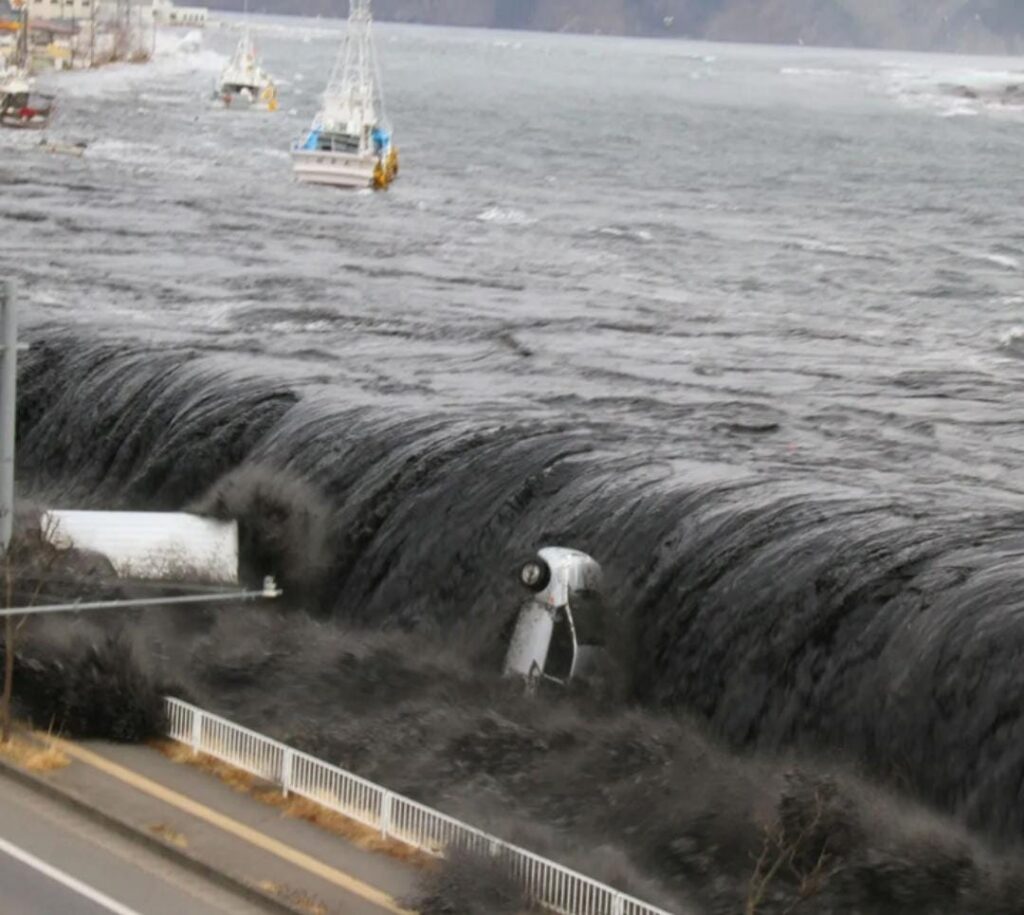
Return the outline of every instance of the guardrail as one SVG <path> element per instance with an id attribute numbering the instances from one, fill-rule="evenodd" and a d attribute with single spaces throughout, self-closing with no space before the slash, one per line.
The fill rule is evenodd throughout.
<path id="1" fill-rule="evenodd" d="M 554 862 L 548 860 L 302 752 L 177 699 L 165 699 L 169 738 L 191 746 L 193 752 L 207 754 L 281 787 L 284 793 L 299 795 L 380 832 L 384 836 L 438 857 L 453 848 L 490 856 L 501 863 L 532 900 L 561 915 L 671 915 L 661 910 Z"/>

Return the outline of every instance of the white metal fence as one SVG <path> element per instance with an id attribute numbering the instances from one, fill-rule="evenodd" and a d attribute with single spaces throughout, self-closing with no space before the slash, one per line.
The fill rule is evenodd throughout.
<path id="1" fill-rule="evenodd" d="M 533 901 L 563 915 L 671 915 L 664 910 L 651 906 L 601 883 L 488 834 L 327 763 L 177 699 L 166 698 L 169 737 L 281 787 L 284 792 L 302 796 L 380 832 L 384 836 L 440 857 L 454 848 L 487 855 L 500 862 Z"/>

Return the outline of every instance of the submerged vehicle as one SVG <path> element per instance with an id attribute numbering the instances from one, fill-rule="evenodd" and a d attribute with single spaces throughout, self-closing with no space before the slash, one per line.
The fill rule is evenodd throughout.
<path id="1" fill-rule="evenodd" d="M 386 118 L 372 33 L 371 0 L 352 0 L 346 35 L 322 100 L 322 105 L 305 137 L 292 148 L 294 175 L 301 182 L 356 189 L 363 188 L 386 189 L 399 172 L 398 151 L 393 145 L 391 130 Z"/>
<path id="2" fill-rule="evenodd" d="M 504 662 L 504 675 L 524 677 L 531 687 L 544 680 L 564 685 L 575 679 L 585 679 L 599 673 L 607 656 L 606 646 L 607 612 L 602 595 L 602 569 L 591 556 L 576 550 L 558 547 L 545 547 L 521 567 L 519 581 L 531 594 L 519 610 Z"/>
<path id="3" fill-rule="evenodd" d="M 230 61 L 222 72 L 214 97 L 228 107 L 235 103 L 239 103 L 249 106 L 261 106 L 272 112 L 277 110 L 278 106 L 276 87 L 272 79 L 261 67 L 249 30 L 246 26 Z"/>

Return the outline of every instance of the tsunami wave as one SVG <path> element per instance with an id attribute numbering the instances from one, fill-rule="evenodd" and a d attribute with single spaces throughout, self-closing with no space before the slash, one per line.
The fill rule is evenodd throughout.
<path id="1" fill-rule="evenodd" d="M 542 544 L 567 544 L 589 551 L 604 564 L 625 633 L 623 656 L 630 702 L 695 713 L 733 748 L 832 750 L 884 780 L 911 784 L 915 793 L 992 835 L 1019 836 L 1024 826 L 1024 801 L 1013 802 L 1024 768 L 1019 702 L 1024 672 L 1015 661 L 1024 645 L 1024 534 L 1021 509 L 955 506 L 799 479 L 769 479 L 727 468 L 689 478 L 643 462 L 611 424 L 587 429 L 523 420 L 481 421 L 465 415 L 346 406 L 343 397 L 304 393 L 284 383 L 242 374 L 195 353 L 96 343 L 69 337 L 36 342 L 21 371 L 19 465 L 28 493 L 63 505 L 171 509 L 191 506 L 240 518 L 244 529 L 281 528 L 267 543 L 253 533 L 249 546 L 283 583 L 312 617 L 375 630 L 417 632 L 466 645 L 475 658 L 498 657 L 500 632 L 519 601 L 510 568 Z"/>

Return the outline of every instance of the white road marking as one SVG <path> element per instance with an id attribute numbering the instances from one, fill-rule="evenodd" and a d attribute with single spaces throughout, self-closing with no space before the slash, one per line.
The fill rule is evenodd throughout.
<path id="1" fill-rule="evenodd" d="M 99 906 L 116 915 L 141 915 L 137 911 L 121 904 L 102 893 L 18 847 L 0 838 L 0 851 L 17 860 L 70 889 Z"/>

